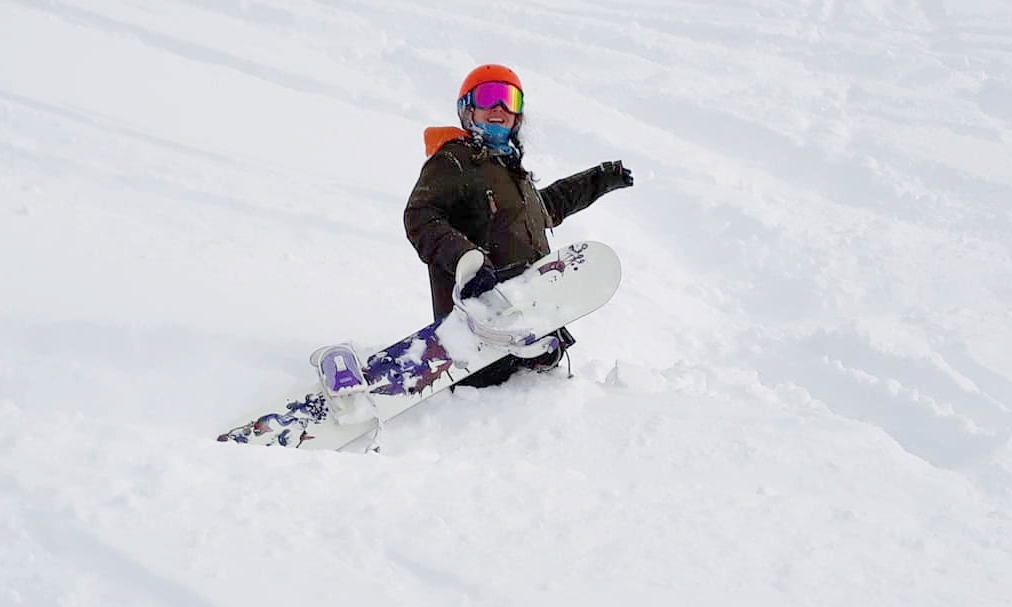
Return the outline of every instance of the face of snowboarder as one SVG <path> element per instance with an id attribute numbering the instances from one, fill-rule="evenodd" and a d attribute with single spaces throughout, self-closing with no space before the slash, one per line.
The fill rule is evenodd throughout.
<path id="1" fill-rule="evenodd" d="M 516 115 L 509 112 L 501 105 L 497 105 L 491 109 L 475 108 L 473 112 L 472 120 L 476 123 L 493 124 L 499 124 L 508 129 L 512 129 L 516 123 Z"/>

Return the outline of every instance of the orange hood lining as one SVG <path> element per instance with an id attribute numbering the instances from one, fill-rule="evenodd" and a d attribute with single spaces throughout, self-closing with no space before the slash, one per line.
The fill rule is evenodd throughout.
<path id="1" fill-rule="evenodd" d="M 426 156 L 428 157 L 433 155 L 444 145 L 450 141 L 461 139 L 467 139 L 472 136 L 466 131 L 458 127 L 447 126 L 441 127 L 429 127 L 424 130 L 424 138 L 426 149 Z"/>

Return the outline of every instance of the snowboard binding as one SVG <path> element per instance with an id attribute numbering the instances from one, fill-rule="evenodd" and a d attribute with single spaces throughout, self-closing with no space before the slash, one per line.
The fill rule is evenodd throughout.
<path id="1" fill-rule="evenodd" d="M 354 424 L 372 420 L 376 425 L 369 445 L 365 452 L 379 453 L 381 449 L 381 439 L 383 428 L 383 420 L 376 409 L 375 404 L 366 394 L 368 404 L 366 416 L 356 415 L 354 399 L 342 398 L 367 391 L 370 386 L 365 378 L 362 365 L 357 353 L 349 343 L 320 347 L 310 355 L 310 363 L 316 370 L 327 401 L 330 405 L 330 417 L 336 424 Z"/>
<path id="2" fill-rule="evenodd" d="M 316 370 L 321 384 L 326 394 L 330 397 L 338 397 L 362 391 L 368 388 L 368 383 L 363 375 L 361 362 L 353 347 L 349 344 L 339 344 L 319 348 L 310 355 L 310 362 Z"/>

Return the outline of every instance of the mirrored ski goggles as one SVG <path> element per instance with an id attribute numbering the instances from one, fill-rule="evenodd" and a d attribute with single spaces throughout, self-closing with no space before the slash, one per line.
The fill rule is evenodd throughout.
<path id="1" fill-rule="evenodd" d="M 477 108 L 484 109 L 491 109 L 501 104 L 507 111 L 513 114 L 520 114 L 523 110 L 523 92 L 514 85 L 503 82 L 487 82 L 478 85 L 468 93 L 470 104 Z"/>

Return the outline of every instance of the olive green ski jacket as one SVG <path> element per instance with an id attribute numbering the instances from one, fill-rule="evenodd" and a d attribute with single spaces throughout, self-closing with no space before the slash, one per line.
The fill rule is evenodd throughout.
<path id="1" fill-rule="evenodd" d="M 452 293 L 456 263 L 470 249 L 482 249 L 502 280 L 522 272 L 527 266 L 550 252 L 546 231 L 561 224 L 564 218 L 587 207 L 607 191 L 598 167 L 561 179 L 540 190 L 535 187 L 529 174 L 515 158 L 491 155 L 486 148 L 476 144 L 465 131 L 451 127 L 426 129 L 426 140 L 430 154 L 410 195 L 403 216 L 406 234 L 422 261 L 428 265 L 434 318 L 441 318 L 453 310 Z"/>

